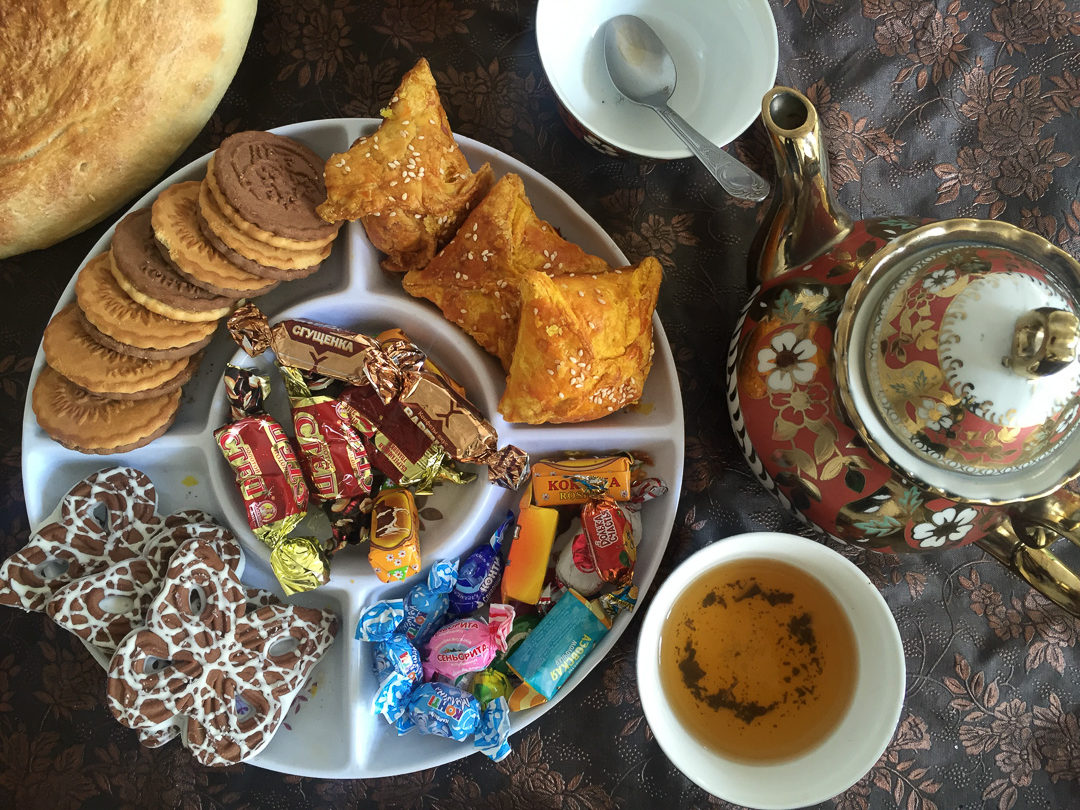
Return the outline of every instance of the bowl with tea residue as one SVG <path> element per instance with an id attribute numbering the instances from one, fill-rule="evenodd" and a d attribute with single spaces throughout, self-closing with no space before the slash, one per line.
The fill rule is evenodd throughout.
<path id="1" fill-rule="evenodd" d="M 852 786 L 874 766 L 895 733 L 905 693 L 905 661 L 899 633 L 889 607 L 878 590 L 854 564 L 830 548 L 801 536 L 757 531 L 720 540 L 692 555 L 670 575 L 653 599 L 641 628 L 637 656 L 638 687 L 646 717 L 664 753 L 685 775 L 708 792 L 727 801 L 765 810 L 802 807 L 825 801 Z"/>

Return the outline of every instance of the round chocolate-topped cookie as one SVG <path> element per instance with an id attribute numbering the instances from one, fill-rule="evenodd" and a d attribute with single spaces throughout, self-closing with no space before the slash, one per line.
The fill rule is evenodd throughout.
<path id="1" fill-rule="evenodd" d="M 238 268 L 261 278 L 283 281 L 297 280 L 311 275 L 321 267 L 321 260 L 309 266 L 291 270 L 265 265 L 244 256 L 224 242 L 213 229 L 200 209 L 196 214 L 200 233 L 212 247 Z"/>
<path id="2" fill-rule="evenodd" d="M 77 302 L 89 327 L 88 331 L 96 342 L 125 354 L 152 359 L 177 359 L 190 356 L 205 347 L 212 339 L 218 321 L 188 322 L 175 320 L 151 311 L 129 297 L 115 279 L 110 269 L 111 261 L 109 253 L 103 253 L 90 259 L 78 274 L 75 287 Z"/>
<path id="3" fill-rule="evenodd" d="M 199 180 L 174 184 L 161 191 L 152 205 L 152 225 L 159 247 L 185 279 L 214 294 L 230 297 L 254 297 L 278 286 L 278 281 L 249 273 L 238 267 L 208 243 L 198 228 L 198 210 Z"/>
<path id="4" fill-rule="evenodd" d="M 336 232 L 336 225 L 324 221 L 316 212 L 316 207 L 327 198 L 323 176 L 324 160 L 307 147 L 289 138 L 260 131 L 245 131 L 228 136 L 216 151 L 213 169 L 217 186 L 226 200 L 244 219 L 265 231 L 287 238 L 307 241 L 323 239 Z"/>
<path id="5" fill-rule="evenodd" d="M 211 315 L 216 319 L 227 313 L 233 302 L 233 298 L 214 294 L 184 279 L 164 257 L 158 247 L 151 222 L 151 208 L 144 208 L 131 213 L 117 224 L 112 240 L 111 250 L 114 267 L 123 277 L 119 282 L 126 280 L 139 294 L 178 311 Z"/>

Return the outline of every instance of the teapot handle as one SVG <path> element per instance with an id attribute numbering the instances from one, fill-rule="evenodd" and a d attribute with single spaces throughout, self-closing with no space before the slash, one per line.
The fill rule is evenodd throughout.
<path id="1" fill-rule="evenodd" d="M 1024 504 L 1014 511 L 1013 515 L 975 543 L 1015 572 L 1044 596 L 1073 615 L 1080 616 L 1080 577 L 1055 555 L 1050 548 L 1063 537 L 1080 547 L 1080 496 L 1064 490 L 1060 490 L 1052 496 Z"/>

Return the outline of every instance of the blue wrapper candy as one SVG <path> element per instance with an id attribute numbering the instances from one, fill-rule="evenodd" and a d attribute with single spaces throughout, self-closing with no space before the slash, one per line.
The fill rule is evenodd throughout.
<path id="1" fill-rule="evenodd" d="M 355 639 L 374 643 L 372 665 L 379 682 L 372 703 L 372 713 L 383 714 L 388 722 L 394 722 L 402 715 L 408 697 L 416 683 L 422 679 L 422 664 L 419 654 L 406 637 L 396 632 L 405 617 L 404 599 L 379 601 L 366 609 L 358 621 L 355 633 Z"/>
<path id="2" fill-rule="evenodd" d="M 399 599 L 376 602 L 366 609 L 361 615 L 355 631 L 355 639 L 363 641 L 383 641 L 393 635 L 405 616 L 404 600 Z"/>
<path id="3" fill-rule="evenodd" d="M 469 555 L 459 569 L 457 583 L 449 598 L 451 610 L 457 614 L 468 614 L 478 609 L 489 600 L 500 579 L 503 568 L 501 548 L 504 537 L 513 531 L 515 523 L 513 512 L 508 512 L 507 516 L 492 535 L 488 543 L 479 547 Z"/>
<path id="4" fill-rule="evenodd" d="M 422 646 L 442 624 L 448 611 L 450 600 L 449 593 L 453 591 L 458 581 L 458 561 L 438 561 L 432 565 L 426 582 L 413 587 L 406 596 L 404 602 L 404 619 L 397 630 L 417 646 Z"/>
<path id="5" fill-rule="evenodd" d="M 373 653 L 373 665 L 379 684 L 372 702 L 373 713 L 382 714 L 390 724 L 395 722 L 405 710 L 408 698 L 416 684 L 422 680 L 422 663 L 419 653 L 409 640 L 400 634 L 394 634 L 385 640 L 376 642 Z"/>
<path id="6" fill-rule="evenodd" d="M 496 762 L 502 759 L 510 753 L 508 739 L 510 729 L 509 708 L 505 699 L 501 697 L 491 703 L 487 709 L 481 709 L 480 702 L 472 695 L 453 685 L 436 682 L 422 683 L 410 695 L 407 708 L 395 723 L 398 733 L 403 734 L 415 728 L 422 733 L 441 736 L 458 741 L 465 741 L 473 734 L 475 746 Z"/>

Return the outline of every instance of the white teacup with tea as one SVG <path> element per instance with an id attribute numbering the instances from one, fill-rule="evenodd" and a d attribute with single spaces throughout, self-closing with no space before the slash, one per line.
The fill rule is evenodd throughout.
<path id="1" fill-rule="evenodd" d="M 674 764 L 703 789 L 727 801 L 763 809 L 803 807 L 829 799 L 856 783 L 878 760 L 894 734 L 905 694 L 905 666 L 902 644 L 890 610 L 878 590 L 854 564 L 822 544 L 794 535 L 761 531 L 725 538 L 692 555 L 670 575 L 653 599 L 641 629 L 637 659 L 638 683 L 645 715 L 661 747 Z"/>

